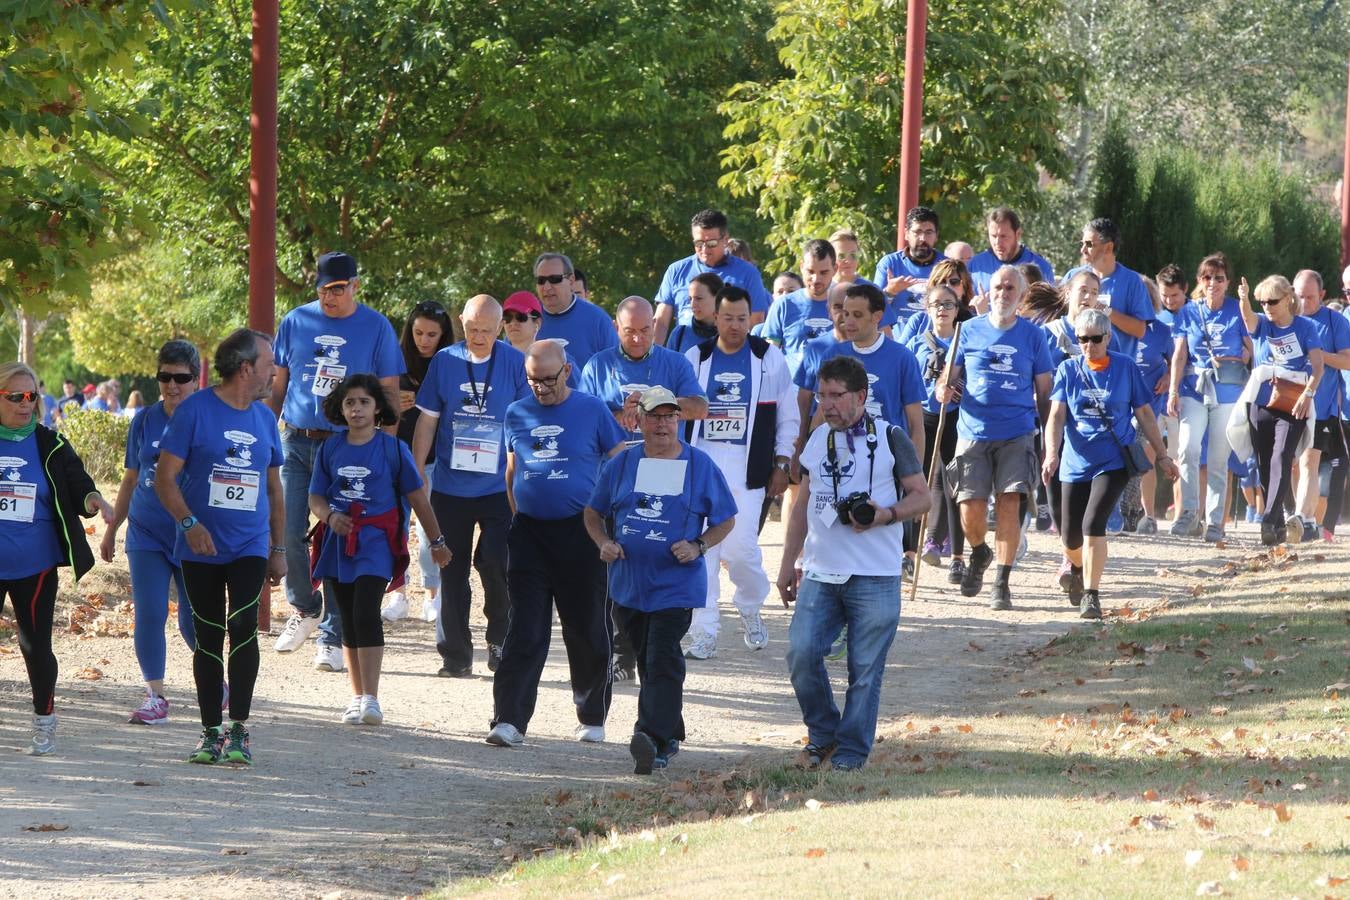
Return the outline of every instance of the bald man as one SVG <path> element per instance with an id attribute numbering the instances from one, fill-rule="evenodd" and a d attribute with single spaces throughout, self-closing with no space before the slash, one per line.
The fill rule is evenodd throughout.
<path id="1" fill-rule="evenodd" d="M 944 256 L 961 261 L 964 264 L 969 265 L 975 254 L 972 245 L 966 242 L 960 241 L 956 241 L 948 244 L 943 252 Z"/>
<path id="2" fill-rule="evenodd" d="M 508 576 L 510 619 L 501 664 L 493 683 L 494 712 L 486 742 L 508 748 L 522 743 L 535 707 L 539 682 L 549 649 L 553 608 L 557 609 L 567 654 L 577 721 L 572 737 L 586 743 L 602 742 L 611 693 L 610 669 L 611 635 L 606 603 L 606 567 L 586 533 L 582 513 L 592 493 L 602 463 L 624 447 L 624 432 L 602 400 L 567 387 L 571 366 L 561 346 L 550 340 L 534 343 L 526 353 L 525 372 L 532 395 L 512 404 L 506 413 L 507 487 L 514 515 L 509 532 Z"/>
<path id="3" fill-rule="evenodd" d="M 507 536 L 511 513 L 506 486 L 505 414 L 511 403 L 528 396 L 523 354 L 508 343 L 497 341 L 502 315 L 501 305 L 490 295 L 477 295 L 466 302 L 461 318 L 466 339 L 441 350 L 433 358 L 415 400 L 422 413 L 414 432 L 413 457 L 425 477 L 425 464 L 434 441 L 437 462 L 431 485 L 431 503 L 453 555 L 450 564 L 442 569 L 441 609 L 437 622 L 437 648 L 443 660 L 438 674 L 444 677 L 473 676 L 473 645 L 468 623 L 471 600 L 469 565 L 471 558 L 482 583 L 485 599 L 487 667 L 491 673 L 497 671 L 508 624 L 508 602 L 506 576 Z M 475 525 L 481 530 L 476 552 L 471 544 Z"/>

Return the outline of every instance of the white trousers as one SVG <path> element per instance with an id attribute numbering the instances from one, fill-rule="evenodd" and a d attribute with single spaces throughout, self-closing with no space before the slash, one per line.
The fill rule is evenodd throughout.
<path id="1" fill-rule="evenodd" d="M 704 442 L 700 446 L 716 463 L 726 479 L 737 507 L 735 524 L 729 535 L 718 545 L 709 549 L 705 557 L 707 580 L 707 598 L 705 607 L 693 610 L 690 635 L 707 634 L 715 637 L 719 632 L 720 612 L 719 608 L 721 567 L 724 563 L 735 589 L 732 602 L 741 615 L 753 614 L 761 609 L 770 591 L 770 582 L 764 570 L 758 538 L 758 521 L 765 493 L 763 488 L 752 490 L 745 489 L 745 448 L 740 446 L 726 446 L 716 442 Z"/>

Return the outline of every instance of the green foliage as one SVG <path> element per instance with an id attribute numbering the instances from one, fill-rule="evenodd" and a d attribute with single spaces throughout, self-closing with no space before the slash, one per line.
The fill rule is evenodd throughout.
<path id="1" fill-rule="evenodd" d="M 61 431 L 81 458 L 87 472 L 96 482 L 103 483 L 115 482 L 121 479 L 124 469 L 125 449 L 131 421 L 128 417 L 101 411 L 80 409 L 71 412 L 62 420 Z"/>
<path id="2" fill-rule="evenodd" d="M 738 196 L 757 199 L 759 216 L 771 223 L 770 240 L 777 265 L 793 265 L 800 241 L 848 225 L 874 253 L 894 247 L 898 174 L 898 136 L 902 107 L 905 3 L 900 0 L 828 0 L 815 4 L 780 3 L 770 38 L 778 44 L 785 75 L 777 80 L 740 83 L 722 109 L 730 121 L 725 134 L 735 142 L 723 155 L 725 186 Z M 976 234 L 985 207 L 1006 202 L 1026 210 L 1039 206 L 1039 173 L 1065 174 L 1070 163 L 1058 138 L 1060 106 L 1080 100 L 1084 70 L 1073 53 L 1046 40 L 1044 26 L 1061 8 L 1055 0 L 937 2 L 929 9 L 920 201 L 937 209 L 943 220 L 943 241 Z"/>
<path id="3" fill-rule="evenodd" d="M 1332 209 L 1317 198 L 1307 180 L 1283 170 L 1270 156 L 1253 157 L 1233 152 L 1218 157 L 1183 148 L 1156 146 L 1138 152 L 1116 133 L 1101 150 L 1093 214 L 1111 217 L 1122 229 L 1122 259 L 1128 266 L 1149 275 L 1174 261 L 1193 279 L 1194 267 L 1207 254 L 1221 250 L 1228 257 L 1233 280 L 1245 275 L 1251 283 L 1276 272 L 1291 278 L 1298 268 L 1315 268 L 1331 279 L 1337 270 L 1338 226 Z"/>

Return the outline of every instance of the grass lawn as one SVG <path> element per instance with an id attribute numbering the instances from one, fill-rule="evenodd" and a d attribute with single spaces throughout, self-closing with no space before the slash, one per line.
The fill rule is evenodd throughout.
<path id="1" fill-rule="evenodd" d="M 950 717 L 886 723 L 868 767 L 860 773 L 808 773 L 792 768 L 782 754 L 748 760 L 731 772 L 693 773 L 676 768 L 649 786 L 582 795 L 562 791 L 511 810 L 518 827 L 502 850 L 504 870 L 491 877 L 450 883 L 443 896 L 557 897 L 578 894 L 716 896 L 1061 896 L 1350 896 L 1350 776 L 1345 695 L 1350 677 L 1350 602 L 1345 553 L 1306 551 L 1304 560 L 1282 550 L 1226 565 L 1182 598 L 1083 627 L 1027 656 L 1023 668 Z"/>

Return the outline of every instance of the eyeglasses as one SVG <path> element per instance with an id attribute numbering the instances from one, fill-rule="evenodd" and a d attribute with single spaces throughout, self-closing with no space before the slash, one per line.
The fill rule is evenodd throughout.
<path id="1" fill-rule="evenodd" d="M 658 422 L 673 423 L 680 419 L 680 412 L 662 413 L 644 412 L 646 419 Z"/>
<path id="2" fill-rule="evenodd" d="M 0 395 L 10 402 L 15 404 L 35 402 L 39 394 L 35 391 L 24 391 L 20 392 L 6 392 Z"/>
<path id="3" fill-rule="evenodd" d="M 159 371 L 156 376 L 158 382 L 162 384 L 169 384 L 171 381 L 180 385 L 184 385 L 189 383 L 196 377 L 190 373 L 172 373 L 163 371 Z"/>
<path id="4" fill-rule="evenodd" d="M 855 252 L 844 252 L 840 253 L 837 253 L 837 259 L 840 260 L 856 261 L 859 257 L 859 253 Z"/>
<path id="5" fill-rule="evenodd" d="M 1080 241 L 1080 248 L 1090 250 L 1096 245 L 1093 241 L 1088 240 Z"/>
<path id="6" fill-rule="evenodd" d="M 567 365 L 565 362 L 564 364 L 554 375 L 540 378 L 533 377 L 526 374 L 526 380 L 529 385 L 533 386 L 552 387 L 556 385 Z"/>
<path id="7" fill-rule="evenodd" d="M 414 308 L 414 314 L 432 317 L 440 317 L 446 315 L 446 311 L 442 305 L 434 301 L 421 301 Z"/>
<path id="8" fill-rule="evenodd" d="M 1078 335 L 1078 342 L 1081 344 L 1100 344 L 1104 339 L 1105 335 L 1101 334 L 1097 334 L 1093 335 Z"/>
<path id="9" fill-rule="evenodd" d="M 947 301 L 940 301 L 938 302 L 930 303 L 928 308 L 938 310 L 950 310 L 954 309 L 958 306 L 955 302 Z"/>
<path id="10" fill-rule="evenodd" d="M 570 276 L 566 274 L 558 274 L 556 275 L 540 275 L 536 276 L 536 281 L 537 285 L 542 285 L 546 283 L 556 285 L 561 283 Z"/>
<path id="11" fill-rule="evenodd" d="M 333 295 L 339 295 L 345 292 L 349 286 L 349 282 L 345 281 L 333 282 L 318 288 L 317 291 L 320 296 Z"/>
<path id="12" fill-rule="evenodd" d="M 949 278 L 941 284 L 951 287 L 961 286 L 963 282 L 962 278 L 958 275 Z"/>
<path id="13" fill-rule="evenodd" d="M 711 239 L 707 240 L 694 240 L 693 245 L 694 249 L 698 250 L 715 248 L 722 243 L 722 239 Z"/>
<path id="14" fill-rule="evenodd" d="M 523 323 L 530 320 L 536 320 L 539 318 L 538 314 L 532 312 L 528 313 L 505 312 L 503 315 L 503 322 L 508 323 Z"/>

